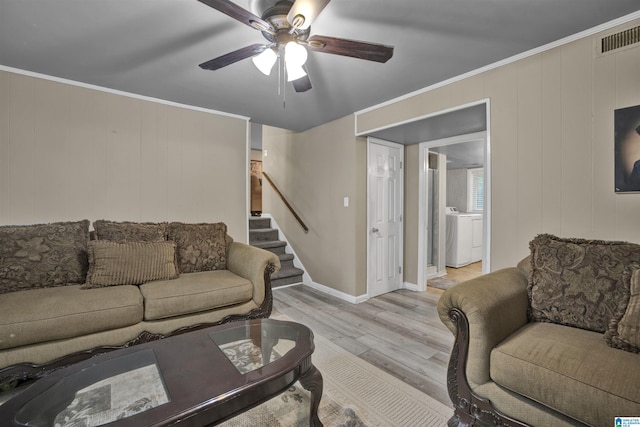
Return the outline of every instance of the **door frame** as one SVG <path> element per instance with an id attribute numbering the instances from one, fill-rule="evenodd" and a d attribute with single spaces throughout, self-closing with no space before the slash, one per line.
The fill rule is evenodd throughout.
<path id="1" fill-rule="evenodd" d="M 400 229 L 399 236 L 400 238 L 398 256 L 399 258 L 398 263 L 402 268 L 400 274 L 400 288 L 404 288 L 404 266 L 403 262 L 404 256 L 404 191 L 405 169 L 404 165 L 405 161 L 405 146 L 401 144 L 372 137 L 367 137 L 367 151 L 366 155 L 367 163 L 367 197 L 366 208 L 367 212 L 366 245 L 366 255 L 367 263 L 366 268 L 367 298 L 371 298 L 372 285 L 371 268 L 372 263 L 370 247 L 371 227 L 372 229 L 370 214 L 370 187 L 369 183 L 370 173 L 369 166 L 370 146 L 372 143 L 393 148 L 399 148 L 401 151 L 401 167 L 399 197 L 400 225 Z"/>
<path id="2" fill-rule="evenodd" d="M 435 147 L 453 144 L 483 138 L 485 142 L 484 155 L 484 186 L 485 194 L 483 216 L 483 248 L 482 271 L 484 275 L 491 271 L 491 186 L 491 152 L 490 99 L 485 99 L 477 103 L 464 105 L 451 109 L 435 113 L 429 116 L 435 116 L 479 104 L 484 104 L 486 109 L 486 130 L 482 132 L 457 136 L 420 143 L 420 155 L 424 156 L 426 151 Z M 425 261 L 427 248 L 427 237 L 425 231 L 427 216 L 424 195 L 426 188 L 426 169 L 421 166 L 419 180 L 419 195 L 421 199 L 419 209 L 418 238 L 418 278 L 417 291 L 426 291 L 426 282 L 427 282 Z"/>

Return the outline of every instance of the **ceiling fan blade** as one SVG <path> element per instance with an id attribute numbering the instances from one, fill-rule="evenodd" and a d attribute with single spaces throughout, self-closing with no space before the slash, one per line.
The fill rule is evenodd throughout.
<path id="1" fill-rule="evenodd" d="M 315 51 L 340 55 L 378 62 L 383 63 L 387 62 L 393 55 L 394 47 L 392 46 L 357 41 L 346 39 L 315 35 L 309 38 L 307 42 L 308 47 Z"/>
<path id="2" fill-rule="evenodd" d="M 288 14 L 287 19 L 289 23 L 299 29 L 306 30 L 330 1 L 331 0 L 296 0 L 292 6 Z M 296 24 L 296 17 L 300 16 L 304 19 Z"/>
<path id="3" fill-rule="evenodd" d="M 311 81 L 309 77 L 308 72 L 305 76 L 296 80 L 292 81 L 293 86 L 296 92 L 301 93 L 301 92 L 305 92 L 311 89 L 312 88 Z M 304 66 L 305 70 L 306 72 L 306 69 Z"/>
<path id="4" fill-rule="evenodd" d="M 262 31 L 274 32 L 275 30 L 270 23 L 257 16 L 243 8 L 228 0 L 198 0 L 201 2 L 255 29 Z"/>
<path id="5" fill-rule="evenodd" d="M 260 54 L 269 47 L 266 45 L 258 44 L 251 45 L 205 62 L 199 65 L 202 69 L 209 70 L 216 70 L 227 66 L 239 61 Z"/>

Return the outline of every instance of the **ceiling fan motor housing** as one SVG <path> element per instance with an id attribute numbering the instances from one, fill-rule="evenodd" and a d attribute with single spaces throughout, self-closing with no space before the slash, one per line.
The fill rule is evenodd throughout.
<path id="1" fill-rule="evenodd" d="M 288 13 L 294 3 L 288 0 L 284 0 L 277 3 L 262 14 L 262 19 L 270 23 L 275 30 L 275 34 L 266 31 L 262 31 L 263 36 L 272 43 L 280 44 L 295 40 L 306 40 L 309 36 L 311 29 L 309 26 L 306 30 L 296 29 L 291 33 L 292 27 L 287 18 Z"/>

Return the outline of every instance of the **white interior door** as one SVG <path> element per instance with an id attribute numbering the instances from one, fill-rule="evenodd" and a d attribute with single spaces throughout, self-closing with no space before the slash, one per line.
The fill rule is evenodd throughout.
<path id="1" fill-rule="evenodd" d="M 368 295 L 372 297 L 395 290 L 400 289 L 403 282 L 402 265 L 403 231 L 402 223 L 403 193 L 403 176 L 402 163 L 404 156 L 404 149 L 402 145 L 370 138 L 368 142 L 368 273 Z"/>

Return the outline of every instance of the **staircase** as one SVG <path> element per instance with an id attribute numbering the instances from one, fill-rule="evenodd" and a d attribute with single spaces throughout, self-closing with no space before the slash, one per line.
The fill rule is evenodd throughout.
<path id="1" fill-rule="evenodd" d="M 280 271 L 272 275 L 271 280 L 272 288 L 275 288 L 292 284 L 301 283 L 304 271 L 294 266 L 294 255 L 285 252 L 287 244 L 286 242 L 278 240 L 278 230 L 271 227 L 271 218 L 255 218 L 253 217 L 249 219 L 249 244 L 272 252 L 279 257 L 281 265 Z"/>

